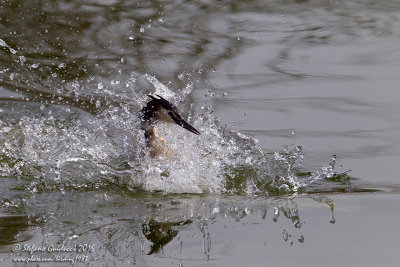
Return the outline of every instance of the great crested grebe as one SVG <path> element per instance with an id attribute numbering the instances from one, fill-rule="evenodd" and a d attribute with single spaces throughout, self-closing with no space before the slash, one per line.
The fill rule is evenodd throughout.
<path id="1" fill-rule="evenodd" d="M 159 98 L 157 98 L 151 95 L 148 95 L 151 99 L 141 111 L 140 116 L 142 120 L 142 125 L 141 127 L 144 131 L 145 138 L 146 140 L 146 144 L 149 148 L 151 157 L 164 156 L 171 156 L 171 151 L 166 147 L 164 139 L 160 136 L 158 136 L 155 127 L 156 122 L 175 123 L 187 130 L 197 135 L 200 135 L 200 132 L 184 120 L 183 120 L 177 107 L 159 95 L 155 95 Z"/>

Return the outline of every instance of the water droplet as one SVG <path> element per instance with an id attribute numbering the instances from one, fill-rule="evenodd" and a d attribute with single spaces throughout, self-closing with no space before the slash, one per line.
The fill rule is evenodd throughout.
<path id="1" fill-rule="evenodd" d="M 296 220 L 293 222 L 294 227 L 297 228 L 301 228 L 302 227 L 302 223 Z"/>
<path id="2" fill-rule="evenodd" d="M 140 27 L 139 31 L 142 33 L 144 33 L 145 30 L 144 27 Z"/>
<path id="3" fill-rule="evenodd" d="M 331 208 L 331 213 L 329 222 L 333 224 L 336 222 L 334 216 L 334 211 L 332 206 Z"/>
<path id="4" fill-rule="evenodd" d="M 51 76 L 55 78 L 58 77 L 57 73 L 52 73 Z"/>
<path id="5" fill-rule="evenodd" d="M 58 66 L 59 69 L 61 69 L 65 67 L 65 63 L 60 63 Z"/>
<path id="6" fill-rule="evenodd" d="M 26 61 L 26 58 L 23 56 L 19 56 L 19 58 L 22 66 Z"/>
<path id="7" fill-rule="evenodd" d="M 104 86 L 102 82 L 99 82 L 97 88 L 98 86 L 99 91 L 100 90 L 104 89 Z"/>
<path id="8" fill-rule="evenodd" d="M 288 241 L 289 234 L 288 233 L 285 229 L 283 229 L 282 236 L 284 240 L 284 241 Z"/>
<path id="9" fill-rule="evenodd" d="M 127 39 L 131 40 L 135 40 L 135 36 L 131 36 Z"/>
<path id="10" fill-rule="evenodd" d="M 34 63 L 36 64 L 32 64 L 31 67 L 32 68 L 36 69 L 37 68 L 38 68 L 40 64 L 38 63 Z"/>
<path id="11" fill-rule="evenodd" d="M 277 222 L 279 215 L 279 210 L 276 206 L 274 209 L 273 221 L 276 222 Z"/>

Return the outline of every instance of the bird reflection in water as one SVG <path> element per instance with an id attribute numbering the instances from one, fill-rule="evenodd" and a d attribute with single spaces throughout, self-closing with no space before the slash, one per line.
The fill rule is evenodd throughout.
<path id="1" fill-rule="evenodd" d="M 147 240 L 148 240 L 152 243 L 150 251 L 147 255 L 151 255 L 157 252 L 165 245 L 174 239 L 178 235 L 178 230 L 172 228 L 175 226 L 181 226 L 193 223 L 191 220 L 182 221 L 178 222 L 158 222 L 152 218 L 150 221 L 142 225 L 142 231 Z"/>

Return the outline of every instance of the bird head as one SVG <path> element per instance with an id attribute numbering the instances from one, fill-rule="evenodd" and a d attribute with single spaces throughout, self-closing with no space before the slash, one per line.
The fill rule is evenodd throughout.
<path id="1" fill-rule="evenodd" d="M 173 123 L 177 124 L 183 128 L 197 135 L 200 135 L 200 132 L 188 123 L 182 118 L 178 109 L 175 105 L 171 104 L 170 102 L 159 95 L 155 95 L 159 98 L 157 98 L 151 95 L 148 95 L 152 100 L 148 102 L 146 106 L 142 110 L 142 114 L 143 120 L 151 120 L 162 121 L 168 123 Z"/>

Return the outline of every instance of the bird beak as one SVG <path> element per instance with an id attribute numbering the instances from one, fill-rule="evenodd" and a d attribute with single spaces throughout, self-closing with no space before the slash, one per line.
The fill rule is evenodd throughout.
<path id="1" fill-rule="evenodd" d="M 200 132 L 195 129 L 197 128 L 195 128 L 191 125 L 185 121 L 183 120 L 181 120 L 178 124 L 188 131 L 193 133 L 197 135 L 200 135 Z"/>
<path id="2" fill-rule="evenodd" d="M 177 120 L 177 124 L 184 128 L 185 129 L 197 135 L 200 135 L 200 132 L 188 123 L 182 119 L 178 121 Z"/>

